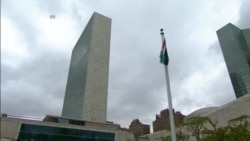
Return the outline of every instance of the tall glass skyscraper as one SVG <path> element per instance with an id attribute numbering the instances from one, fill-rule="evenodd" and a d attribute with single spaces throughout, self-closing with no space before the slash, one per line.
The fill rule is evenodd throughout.
<path id="1" fill-rule="evenodd" d="M 111 28 L 111 19 L 97 13 L 94 13 L 91 18 L 80 37 L 73 50 L 70 65 L 67 83 L 62 113 L 62 117 L 67 117 L 84 120 L 98 122 L 106 122 L 107 114 L 107 99 L 108 85 L 109 63 L 110 44 Z"/>
<path id="2" fill-rule="evenodd" d="M 230 77 L 237 99 L 238 98 L 246 94 L 250 94 L 250 29 L 244 29 L 242 30 L 230 23 L 229 23 L 217 31 L 217 35 L 220 43 L 223 54 L 226 64 Z"/>

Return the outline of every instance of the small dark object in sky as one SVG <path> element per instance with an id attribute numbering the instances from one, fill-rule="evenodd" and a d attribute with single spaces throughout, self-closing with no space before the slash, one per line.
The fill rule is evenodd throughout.
<path id="1" fill-rule="evenodd" d="M 50 19 L 55 19 L 55 15 L 50 15 Z"/>

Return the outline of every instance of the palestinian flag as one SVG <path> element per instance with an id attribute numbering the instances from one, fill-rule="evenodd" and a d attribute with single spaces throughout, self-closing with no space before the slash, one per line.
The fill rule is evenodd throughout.
<path id="1" fill-rule="evenodd" d="M 169 61 L 169 59 L 166 46 L 166 41 L 164 37 L 162 47 L 160 54 L 160 62 L 166 65 L 168 65 Z"/>

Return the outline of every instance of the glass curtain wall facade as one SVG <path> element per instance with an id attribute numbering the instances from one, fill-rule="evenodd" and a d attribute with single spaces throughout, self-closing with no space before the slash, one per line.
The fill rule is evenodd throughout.
<path id="1" fill-rule="evenodd" d="M 221 46 L 222 51 L 226 64 L 232 84 L 237 98 L 238 98 L 246 94 L 250 93 L 250 30 L 248 29 L 242 30 L 233 25 L 233 24 L 230 23 L 225 26 L 217 31 L 217 35 Z"/>
<path id="2" fill-rule="evenodd" d="M 82 119 L 83 117 L 83 110 L 84 94 L 86 87 L 86 85 L 87 69 L 90 43 L 91 33 L 92 24 L 93 20 L 91 19 L 88 24 L 77 43 L 72 51 L 70 66 L 69 70 L 67 83 L 63 107 L 62 116 L 75 118 Z"/>
<path id="3" fill-rule="evenodd" d="M 22 124 L 19 134 L 18 139 L 20 141 L 115 141 L 115 133 L 104 132 L 96 131 L 85 130 L 73 129 L 58 127 L 46 126 L 36 125 L 26 124 Z"/>

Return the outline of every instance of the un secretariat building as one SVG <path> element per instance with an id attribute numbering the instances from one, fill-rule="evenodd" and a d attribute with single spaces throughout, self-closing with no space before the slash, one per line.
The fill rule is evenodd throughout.
<path id="1" fill-rule="evenodd" d="M 250 29 L 244 29 L 242 30 L 230 23 L 229 23 L 217 31 L 217 35 L 220 43 L 223 54 L 229 74 L 235 93 L 237 98 L 247 94 L 250 94 Z"/>

